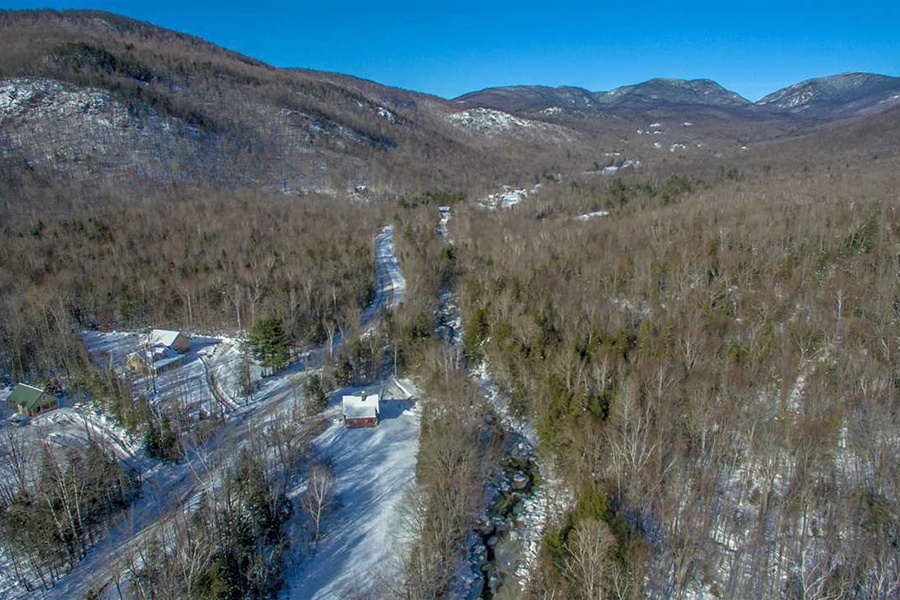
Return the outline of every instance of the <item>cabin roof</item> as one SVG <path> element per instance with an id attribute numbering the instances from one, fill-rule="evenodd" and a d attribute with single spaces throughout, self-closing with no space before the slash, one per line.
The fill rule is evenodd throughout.
<path id="1" fill-rule="evenodd" d="M 15 388 L 8 398 L 8 401 L 28 409 L 32 409 L 37 406 L 41 398 L 45 394 L 44 390 L 20 382 Z"/>
<path id="2" fill-rule="evenodd" d="M 378 394 L 367 394 L 363 395 L 347 395 L 343 397 L 342 404 L 344 417 L 348 419 L 357 419 L 378 417 L 379 411 L 379 405 L 380 399 Z"/>

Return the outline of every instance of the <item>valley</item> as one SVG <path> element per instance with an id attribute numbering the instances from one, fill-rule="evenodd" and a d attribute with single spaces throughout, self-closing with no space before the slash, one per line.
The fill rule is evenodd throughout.
<path id="1" fill-rule="evenodd" d="M 549 599 L 894 598 L 900 589 L 900 473 L 895 466 L 900 430 L 900 77 L 856 72 L 808 79 L 750 100 L 709 79 L 656 78 L 603 91 L 533 85 L 493 87 L 447 99 L 321 70 L 279 68 L 190 36 L 102 11 L 0 11 L 0 398 L 0 596 L 11 598 L 386 598 Z"/>

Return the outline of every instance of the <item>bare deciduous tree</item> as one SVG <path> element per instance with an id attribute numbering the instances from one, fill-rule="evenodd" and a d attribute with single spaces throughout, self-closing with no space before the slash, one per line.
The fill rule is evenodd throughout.
<path id="1" fill-rule="evenodd" d="M 323 519 L 333 505 L 335 480 L 332 470 L 325 464 L 319 463 L 312 466 L 308 471 L 306 489 L 301 498 L 301 504 L 311 523 L 311 543 L 315 545 L 319 541 L 323 527 Z"/>

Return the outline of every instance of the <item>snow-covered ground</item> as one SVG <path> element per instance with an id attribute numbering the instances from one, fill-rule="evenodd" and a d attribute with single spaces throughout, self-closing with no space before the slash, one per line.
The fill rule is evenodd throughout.
<path id="1" fill-rule="evenodd" d="M 153 406 L 170 406 L 177 402 L 185 415 L 200 418 L 232 410 L 236 407 L 239 385 L 240 354 L 238 341 L 230 338 L 192 336 L 190 350 L 183 355 L 183 363 L 153 377 L 141 375 L 134 378 L 132 391 L 135 396 L 145 395 Z M 101 366 L 110 366 L 121 374 L 125 372 L 125 363 L 127 356 L 136 350 L 140 334 L 136 332 L 103 332 L 89 331 L 82 334 L 85 345 L 92 358 Z M 259 377 L 258 367 L 254 376 Z"/>
<path id="2" fill-rule="evenodd" d="M 59 460 L 63 461 L 67 450 L 83 451 L 90 442 L 98 444 L 113 456 L 134 466 L 142 453 L 141 440 L 134 438 L 117 423 L 103 414 L 99 414 L 88 407 L 80 405 L 76 407 L 63 407 L 23 421 L 21 425 L 3 419 L 0 423 L 0 435 L 5 446 L 8 437 L 21 441 L 26 453 L 25 460 L 29 480 L 33 482 L 38 474 L 29 469 L 36 469 L 40 462 L 38 458 L 38 447 L 45 442 Z M 0 485 L 12 484 L 7 479 L 9 473 L 6 467 L 6 447 L 0 449 Z M 3 402 L 3 415 L 12 414 L 7 405 Z M 0 597 L 4 597 L 2 589 L 0 589 Z"/>
<path id="3" fill-rule="evenodd" d="M 347 598 L 351 593 L 364 593 L 379 582 L 390 578 L 403 544 L 397 514 L 404 494 L 414 480 L 417 456 L 421 412 L 414 399 L 418 395 L 414 385 L 410 380 L 392 381 L 385 385 L 380 422 L 375 428 L 348 429 L 341 422 L 340 398 L 345 390 L 335 395 L 325 414 L 329 427 L 313 442 L 318 454 L 331 465 L 335 478 L 336 508 L 325 520 L 323 537 L 308 555 L 303 551 L 305 531 L 295 518 L 294 544 L 296 564 L 286 572 L 284 598 Z M 376 239 L 376 292 L 372 303 L 360 319 L 364 330 L 382 309 L 393 311 L 402 301 L 406 285 L 393 244 L 393 227 L 387 226 Z"/>
<path id="4" fill-rule="evenodd" d="M 609 211 L 593 211 L 595 212 L 586 213 L 575 217 L 576 220 L 584 222 L 594 219 L 601 218 L 605 217 L 609 215 Z"/>
<path id="5" fill-rule="evenodd" d="M 399 509 L 405 493 L 414 480 L 418 447 L 421 412 L 418 404 L 400 392 L 390 395 L 401 398 L 381 401 L 381 422 L 374 428 L 347 429 L 341 422 L 340 397 L 336 398 L 326 413 L 330 425 L 314 442 L 317 451 L 330 462 L 335 476 L 336 508 L 326 519 L 323 537 L 312 551 L 287 577 L 283 597 L 288 598 L 347 598 L 357 594 L 371 593 L 378 583 L 394 576 L 403 541 Z M 402 386 L 408 390 L 415 390 L 410 381 L 405 381 Z M 303 544 L 302 540 L 296 540 L 295 547 Z"/>
<path id="6" fill-rule="evenodd" d="M 142 473 L 142 497 L 119 518 L 105 537 L 90 550 L 85 558 L 43 595 L 48 598 L 77 598 L 99 591 L 101 598 L 117 598 L 111 577 L 122 569 L 136 542 L 164 526 L 171 515 L 192 510 L 201 489 L 213 480 L 210 469 L 224 469 L 241 449 L 274 422 L 295 416 L 304 370 L 318 367 L 323 350 L 307 352 L 302 360 L 278 375 L 263 379 L 251 400 L 238 398 L 240 356 L 239 341 L 227 337 L 207 338 L 195 336 L 183 364 L 152 379 L 140 378 L 134 383 L 134 395 L 146 394 L 154 405 L 176 401 L 195 414 L 220 409 L 226 417 L 220 429 L 202 446 L 189 450 L 186 458 L 175 464 L 165 464 L 146 458 L 140 440 L 133 439 L 115 423 L 87 407 L 58 409 L 36 418 L 26 425 L 2 424 L 50 441 L 62 449 L 86 444 L 89 434 Z M 314 441 L 321 455 L 334 464 L 340 507 L 325 524 L 326 537 L 298 569 L 287 564 L 288 598 L 312 597 L 306 590 L 322 590 L 318 597 L 330 597 L 328 590 L 341 590 L 359 572 L 374 572 L 389 559 L 395 549 L 392 516 L 407 486 L 413 480 L 418 443 L 419 412 L 410 396 L 416 392 L 410 381 L 386 384 L 386 395 L 399 399 L 386 402 L 382 408 L 383 422 L 371 430 L 346 430 L 338 421 L 339 407 L 332 406 L 326 414 L 331 426 Z M 391 227 L 385 228 L 376 238 L 376 276 L 378 283 L 373 304 L 363 313 L 363 330 L 382 309 L 394 309 L 402 300 L 405 284 L 394 249 Z M 86 332 L 82 337 L 95 362 L 123 372 L 127 355 L 135 350 L 139 335 L 133 332 Z M 13 583 L 0 576 L 0 598 L 25 598 L 33 595 L 13 587 Z"/>

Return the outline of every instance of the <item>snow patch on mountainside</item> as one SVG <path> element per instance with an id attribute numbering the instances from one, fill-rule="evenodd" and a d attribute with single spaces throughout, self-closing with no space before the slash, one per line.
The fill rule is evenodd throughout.
<path id="1" fill-rule="evenodd" d="M 517 128 L 526 129 L 537 127 L 537 123 L 516 117 L 510 114 L 501 111 L 485 108 L 475 108 L 451 115 L 447 118 L 455 124 L 465 128 L 488 132 L 501 131 L 506 131 Z"/>
<path id="2" fill-rule="evenodd" d="M 74 86 L 50 79 L 19 78 L 0 81 L 0 157 L 16 157 L 32 168 L 44 168 L 58 176 L 88 178 L 101 171 L 108 172 L 114 171 L 130 177 L 136 174 L 151 180 L 173 181 L 193 177 L 188 170 L 205 159 L 199 128 L 170 116 L 164 115 L 147 106 L 136 107 L 120 100 L 115 94 L 99 89 Z"/>
<path id="3" fill-rule="evenodd" d="M 58 81 L 43 79 L 12 79 L 0 83 L 0 124 L 9 119 L 26 116 L 35 119 L 42 119 L 68 117 L 77 115 L 89 121 L 96 127 L 124 126 L 128 121 L 128 112 L 126 107 L 112 99 L 108 93 L 93 88 L 70 89 Z"/>
<path id="4" fill-rule="evenodd" d="M 450 115 L 446 118 L 454 125 L 460 128 L 488 135 L 510 133 L 516 134 L 529 133 L 552 133 L 566 137 L 564 130 L 557 126 L 521 118 L 501 111 L 485 108 L 474 108 Z"/>
<path id="5" fill-rule="evenodd" d="M 528 198 L 530 193 L 534 194 L 540 189 L 536 186 L 529 191 L 524 189 L 519 189 L 504 185 L 499 193 L 490 194 L 476 203 L 477 207 L 490 210 L 501 209 L 508 209 L 522 202 Z"/>
<path id="6" fill-rule="evenodd" d="M 603 211 L 601 210 L 583 214 L 576 217 L 575 216 L 575 220 L 583 222 L 586 222 L 593 219 L 603 218 L 609 215 L 609 211 Z"/>
<path id="7" fill-rule="evenodd" d="M 762 98 L 756 105 L 775 108 L 796 113 L 811 113 L 825 111 L 826 114 L 858 111 L 881 104 L 883 99 L 895 94 L 900 90 L 900 78 L 864 73 L 845 73 L 840 75 L 810 79 L 779 90 Z"/>
<path id="8" fill-rule="evenodd" d="M 801 89 L 795 86 L 778 93 L 778 95 L 770 98 L 765 98 L 759 102 L 762 105 L 771 105 L 786 109 L 792 109 L 802 105 L 808 104 L 816 95 L 815 91 L 809 88 L 805 89 Z"/>

